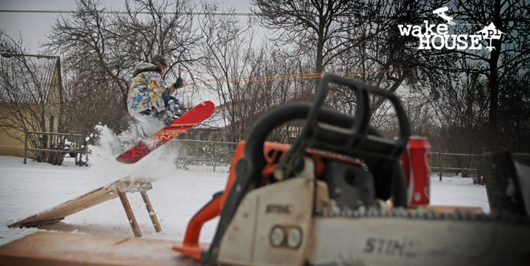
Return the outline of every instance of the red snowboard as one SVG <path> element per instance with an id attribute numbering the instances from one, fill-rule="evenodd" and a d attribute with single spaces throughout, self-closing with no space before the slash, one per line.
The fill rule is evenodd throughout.
<path id="1" fill-rule="evenodd" d="M 172 122 L 172 124 L 160 130 L 156 133 L 120 155 L 115 159 L 120 162 L 127 164 L 133 164 L 137 162 L 157 148 L 177 136 L 181 134 L 207 119 L 213 114 L 215 107 L 213 103 L 209 101 L 206 101 L 194 107 L 194 108 L 187 112 L 179 118 Z"/>

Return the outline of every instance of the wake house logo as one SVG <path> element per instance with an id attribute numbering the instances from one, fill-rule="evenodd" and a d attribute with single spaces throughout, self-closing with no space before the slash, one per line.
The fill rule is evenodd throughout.
<path id="1" fill-rule="evenodd" d="M 454 26 L 453 17 L 447 15 L 445 12 L 448 11 L 448 7 L 442 7 L 433 11 L 433 13 L 439 16 L 447 22 L 444 24 L 432 24 L 425 19 L 421 25 L 398 25 L 401 36 L 413 36 L 419 38 L 419 44 L 418 49 L 426 50 L 431 49 L 440 50 L 444 48 L 451 50 L 463 50 L 467 49 L 476 50 L 482 49 L 481 40 L 489 40 L 486 49 L 490 52 L 496 48 L 492 44 L 492 40 L 500 40 L 503 33 L 495 27 L 496 26 L 492 23 L 474 34 L 460 34 L 458 35 L 449 33 L 449 25 Z"/>

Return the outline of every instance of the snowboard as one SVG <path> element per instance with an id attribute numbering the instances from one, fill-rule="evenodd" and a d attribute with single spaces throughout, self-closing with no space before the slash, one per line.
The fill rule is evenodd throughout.
<path id="1" fill-rule="evenodd" d="M 119 162 L 126 164 L 133 164 L 139 161 L 143 158 L 162 145 L 207 119 L 213 114 L 215 107 L 213 103 L 209 101 L 206 101 L 196 106 L 171 123 L 170 125 L 163 128 L 151 136 L 137 144 L 118 156 L 116 159 Z"/>

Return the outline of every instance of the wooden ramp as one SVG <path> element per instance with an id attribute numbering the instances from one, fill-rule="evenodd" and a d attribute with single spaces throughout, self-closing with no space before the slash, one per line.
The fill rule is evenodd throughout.
<path id="1" fill-rule="evenodd" d="M 102 203 L 119 197 L 124 208 L 125 212 L 134 234 L 137 238 L 141 236 L 141 232 L 129 202 L 126 193 L 135 192 L 139 192 L 143 199 L 156 232 L 161 232 L 161 226 L 146 192 L 152 188 L 152 183 L 145 179 L 136 179 L 124 178 L 90 192 L 45 211 L 31 216 L 9 225 L 10 228 L 21 227 L 32 227 L 59 222 L 68 216 Z"/>
<path id="2" fill-rule="evenodd" d="M 0 265 L 5 266 L 15 265 L 20 266 L 46 265 L 63 266 L 75 266 L 128 265 L 132 266 L 143 265 L 164 266 L 168 265 L 177 266 L 198 266 L 203 265 L 172 250 L 172 246 L 180 243 L 166 240 L 158 240 L 142 238 L 129 238 L 110 236 L 102 236 L 81 234 L 63 233 L 37 232 L 0 247 Z"/>

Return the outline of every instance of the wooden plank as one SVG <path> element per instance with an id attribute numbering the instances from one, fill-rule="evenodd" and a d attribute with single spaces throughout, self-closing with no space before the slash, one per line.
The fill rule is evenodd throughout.
<path id="1" fill-rule="evenodd" d="M 131 207 L 126 195 L 126 193 L 118 190 L 118 194 L 125 211 L 129 223 L 136 237 L 141 237 L 142 235 L 138 224 Z"/>
<path id="2" fill-rule="evenodd" d="M 38 232 L 0 247 L 0 264 L 4 266 L 18 265 L 23 266 L 37 265 L 74 266 L 128 265 L 132 266 L 145 265 L 199 266 L 203 265 L 194 260 L 172 250 L 172 246 L 180 243 L 166 240 L 162 240 L 108 236 L 101 236 L 82 234 Z"/>
<path id="3" fill-rule="evenodd" d="M 146 192 L 145 191 L 141 191 L 143 192 L 140 192 L 144 202 L 146 206 L 146 208 L 151 219 L 151 220 L 156 232 L 160 232 L 162 230 L 159 222 L 158 219 Z"/>
<path id="4" fill-rule="evenodd" d="M 26 218 L 8 226 L 12 228 L 17 227 L 25 227 L 30 225 L 39 225 L 39 221 L 51 220 L 65 217 L 76 213 L 83 210 L 99 204 L 106 201 L 116 198 L 118 196 L 114 188 L 108 187 L 102 187 L 100 188 L 57 206 Z"/>
<path id="5" fill-rule="evenodd" d="M 36 222 L 29 222 L 24 224 L 24 227 L 35 227 L 43 225 L 53 224 L 58 222 L 64 219 L 64 217 L 60 217 L 62 218 L 51 219 L 47 220 L 46 219 L 40 220 Z"/>

